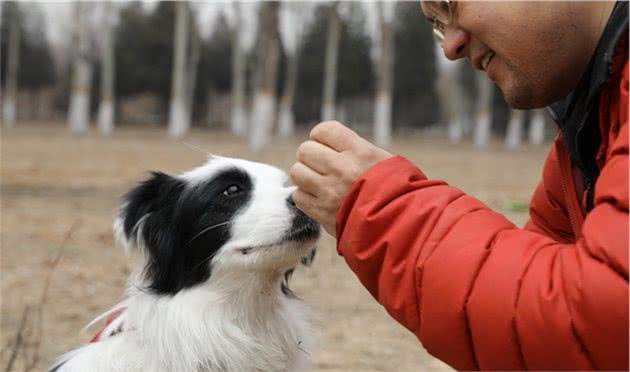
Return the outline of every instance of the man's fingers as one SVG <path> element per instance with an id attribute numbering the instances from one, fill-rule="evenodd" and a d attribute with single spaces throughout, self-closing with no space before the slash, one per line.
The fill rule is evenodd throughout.
<path id="1" fill-rule="evenodd" d="M 335 121 L 326 121 L 328 122 L 323 122 L 315 126 L 310 133 L 310 139 L 330 147 L 338 152 L 342 152 L 351 148 L 353 144 L 359 136 L 353 131 L 340 123 Z"/>
<path id="2" fill-rule="evenodd" d="M 296 154 L 297 160 L 301 162 L 319 174 L 328 174 L 331 167 L 333 165 L 338 161 L 338 153 L 329 147 L 314 141 L 305 141 L 299 146 Z"/>
<path id="3" fill-rule="evenodd" d="M 321 182 L 318 182 L 322 176 L 304 164 L 300 162 L 295 162 L 289 171 L 290 176 L 293 184 L 297 186 L 301 190 L 309 194 L 314 195 L 316 194 L 320 187 L 317 185 Z"/>

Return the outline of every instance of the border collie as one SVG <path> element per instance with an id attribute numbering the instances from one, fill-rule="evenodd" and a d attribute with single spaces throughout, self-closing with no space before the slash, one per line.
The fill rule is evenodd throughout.
<path id="1" fill-rule="evenodd" d="M 276 167 L 239 159 L 211 157 L 205 165 L 176 176 L 157 172 L 126 195 L 114 225 L 115 236 L 126 248 L 142 250 L 142 265 L 130 277 L 126 300 L 95 320 L 110 316 L 110 322 L 97 336 L 98 340 L 61 356 L 50 370 L 59 372 L 162 371 L 176 372 L 207 371 L 215 372 L 300 371 L 309 367 L 309 328 L 302 303 L 288 289 L 288 280 L 293 270 L 300 262 L 307 264 L 312 260 L 320 226 L 296 208 L 290 196 L 296 188 L 288 185 L 288 176 Z"/>

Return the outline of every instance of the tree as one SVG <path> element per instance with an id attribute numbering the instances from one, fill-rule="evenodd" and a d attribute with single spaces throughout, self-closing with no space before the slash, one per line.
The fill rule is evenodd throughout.
<path id="1" fill-rule="evenodd" d="M 477 72 L 475 76 L 477 95 L 476 93 L 475 116 L 475 128 L 473 134 L 473 142 L 477 148 L 485 148 L 490 140 L 492 118 L 493 106 L 493 94 L 494 88 L 492 82 L 482 73 Z"/>
<path id="2" fill-rule="evenodd" d="M 188 37 L 188 21 L 189 17 L 188 2 L 181 1 L 176 3 L 176 11 L 175 32 L 173 62 L 172 80 L 171 99 L 168 126 L 168 133 L 171 138 L 180 138 L 184 136 L 190 127 L 190 123 L 187 121 L 188 115 L 186 112 L 186 74 L 185 74 Z"/>
<path id="3" fill-rule="evenodd" d="M 383 147 L 388 146 L 391 140 L 391 134 L 393 83 L 394 52 L 395 48 L 394 43 L 394 37 L 393 22 L 394 18 L 395 2 L 377 2 L 380 34 L 380 46 L 379 51 L 377 85 L 376 92 L 374 120 L 374 141 L 376 145 Z"/>
<path id="4" fill-rule="evenodd" d="M 175 14 L 175 2 L 160 2 L 152 13 L 146 14 L 139 2 L 132 2 L 120 10 L 120 20 L 115 35 L 115 96 L 123 98 L 148 92 L 152 92 L 158 95 L 167 108 L 170 101 L 172 81 L 164 77 L 172 75 Z"/>
<path id="5" fill-rule="evenodd" d="M 435 86 L 435 80 L 437 76 L 435 62 L 435 52 L 443 53 L 441 50 L 434 50 L 434 39 L 431 26 L 425 19 L 416 2 L 398 2 L 396 7 L 395 38 L 394 78 L 393 121 L 398 126 L 405 126 L 422 127 L 439 121 L 439 104 L 434 89 L 427 88 Z"/>
<path id="6" fill-rule="evenodd" d="M 293 109 L 301 49 L 301 45 L 304 34 L 306 19 L 310 14 L 310 8 L 306 4 L 283 2 L 280 13 L 280 34 L 282 38 L 284 49 L 287 56 L 287 69 L 284 87 L 279 110 L 278 129 L 279 136 L 285 138 L 294 133 L 295 117 Z"/>
<path id="7" fill-rule="evenodd" d="M 517 148 L 521 145 L 522 141 L 522 137 L 523 127 L 525 116 L 525 111 L 521 110 L 511 109 L 510 116 L 506 133 L 505 140 L 505 146 L 509 149 L 513 150 Z"/>
<path id="8" fill-rule="evenodd" d="M 334 2 L 329 8 L 329 22 L 326 43 L 325 65 L 322 106 L 321 113 L 321 120 L 323 121 L 335 119 L 335 107 L 336 95 L 339 43 L 341 31 L 341 24 L 338 9 L 338 3 Z"/>
<path id="9" fill-rule="evenodd" d="M 271 143 L 271 132 L 275 118 L 277 70 L 279 58 L 279 33 L 278 29 L 279 9 L 279 2 L 275 1 L 269 1 L 262 4 L 259 10 L 260 23 L 259 34 L 261 37 L 258 53 L 258 61 L 259 71 L 257 72 L 260 83 L 256 90 L 254 101 L 252 117 L 255 119 L 250 127 L 249 146 L 252 151 L 261 151 Z"/>
<path id="10" fill-rule="evenodd" d="M 188 10 L 190 12 L 189 16 L 191 19 L 189 32 L 190 36 L 190 55 L 188 59 L 188 63 L 186 70 L 188 73 L 186 83 L 186 99 L 185 104 L 186 122 L 191 123 L 194 104 L 195 88 L 197 84 L 197 75 L 199 63 L 201 47 L 201 38 L 197 22 L 191 7 L 189 5 Z"/>
<path id="11" fill-rule="evenodd" d="M 232 67 L 232 87 L 231 91 L 232 99 L 231 118 L 230 129 L 233 134 L 239 136 L 244 136 L 247 131 L 247 125 L 248 117 L 246 107 L 246 87 L 247 65 L 247 55 L 250 51 L 253 44 L 255 29 L 255 18 L 249 16 L 249 13 L 245 11 L 243 4 L 238 1 L 232 2 L 234 16 L 233 17 Z M 246 6 L 253 6 L 251 3 Z"/>
<path id="12" fill-rule="evenodd" d="M 70 103 L 69 107 L 68 122 L 71 133 L 75 135 L 82 135 L 86 134 L 89 125 L 91 80 L 92 78 L 92 67 L 90 57 L 89 32 L 87 23 L 88 13 L 89 12 L 88 3 L 80 2 L 74 3 L 75 20 L 76 24 L 74 38 L 76 47 L 74 54 L 74 62 Z"/>
<path id="13" fill-rule="evenodd" d="M 3 95 L 2 116 L 4 125 L 9 126 L 13 126 L 16 118 L 16 101 L 18 78 L 18 67 L 19 65 L 21 29 L 19 22 L 20 18 L 19 9 L 17 3 L 12 2 L 12 13 L 13 17 L 10 20 L 10 26 L 8 50 L 8 66 L 6 74 L 6 81 L 5 90 Z"/>
<path id="14" fill-rule="evenodd" d="M 529 143 L 536 145 L 544 144 L 545 136 L 545 116 L 544 109 L 537 109 L 529 112 L 531 113 L 529 131 L 528 135 Z"/>
<path id="15" fill-rule="evenodd" d="M 103 3 L 103 28 L 100 52 L 101 50 L 101 93 L 97 119 L 97 128 L 102 135 L 111 135 L 114 128 L 114 48 L 113 35 L 114 29 L 113 20 L 115 11 L 113 3 L 107 1 Z"/>
<path id="16" fill-rule="evenodd" d="M 464 107 L 465 93 L 461 82 L 463 61 L 449 61 L 444 55 L 440 47 L 436 42 L 435 47 L 436 64 L 438 76 L 436 82 L 436 92 L 439 99 L 442 116 L 442 119 L 446 121 L 448 137 L 451 142 L 457 143 L 462 140 L 464 133 Z"/>

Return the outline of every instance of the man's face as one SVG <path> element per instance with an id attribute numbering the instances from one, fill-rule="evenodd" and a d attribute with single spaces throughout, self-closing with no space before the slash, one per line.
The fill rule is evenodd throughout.
<path id="1" fill-rule="evenodd" d="M 455 6 L 453 24 L 446 26 L 443 46 L 445 55 L 450 59 L 468 58 L 475 68 L 483 71 L 500 87 L 508 104 L 514 108 L 523 109 L 541 107 L 560 99 L 575 88 L 589 61 L 598 39 L 591 31 L 595 28 L 592 12 L 594 3 L 574 2 L 545 2 L 531 1 L 505 2 L 483 1 L 461 1 Z M 423 5 L 425 16 L 431 17 L 430 11 Z M 490 56 L 489 64 L 485 64 Z"/>

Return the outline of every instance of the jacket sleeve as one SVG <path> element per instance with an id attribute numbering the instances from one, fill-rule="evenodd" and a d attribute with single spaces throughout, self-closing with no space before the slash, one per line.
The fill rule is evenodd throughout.
<path id="1" fill-rule="evenodd" d="M 584 221 L 582 238 L 574 243 L 562 243 L 540 232 L 520 229 L 476 199 L 441 181 L 428 180 L 418 168 L 402 157 L 395 157 L 381 162 L 367 172 L 353 185 L 337 216 L 338 250 L 363 284 L 394 318 L 417 336 L 431 354 L 460 370 L 490 369 L 495 370 L 555 370 L 628 369 L 628 128 L 626 119 L 610 159 L 602 170 L 596 186 L 595 207 Z"/>

